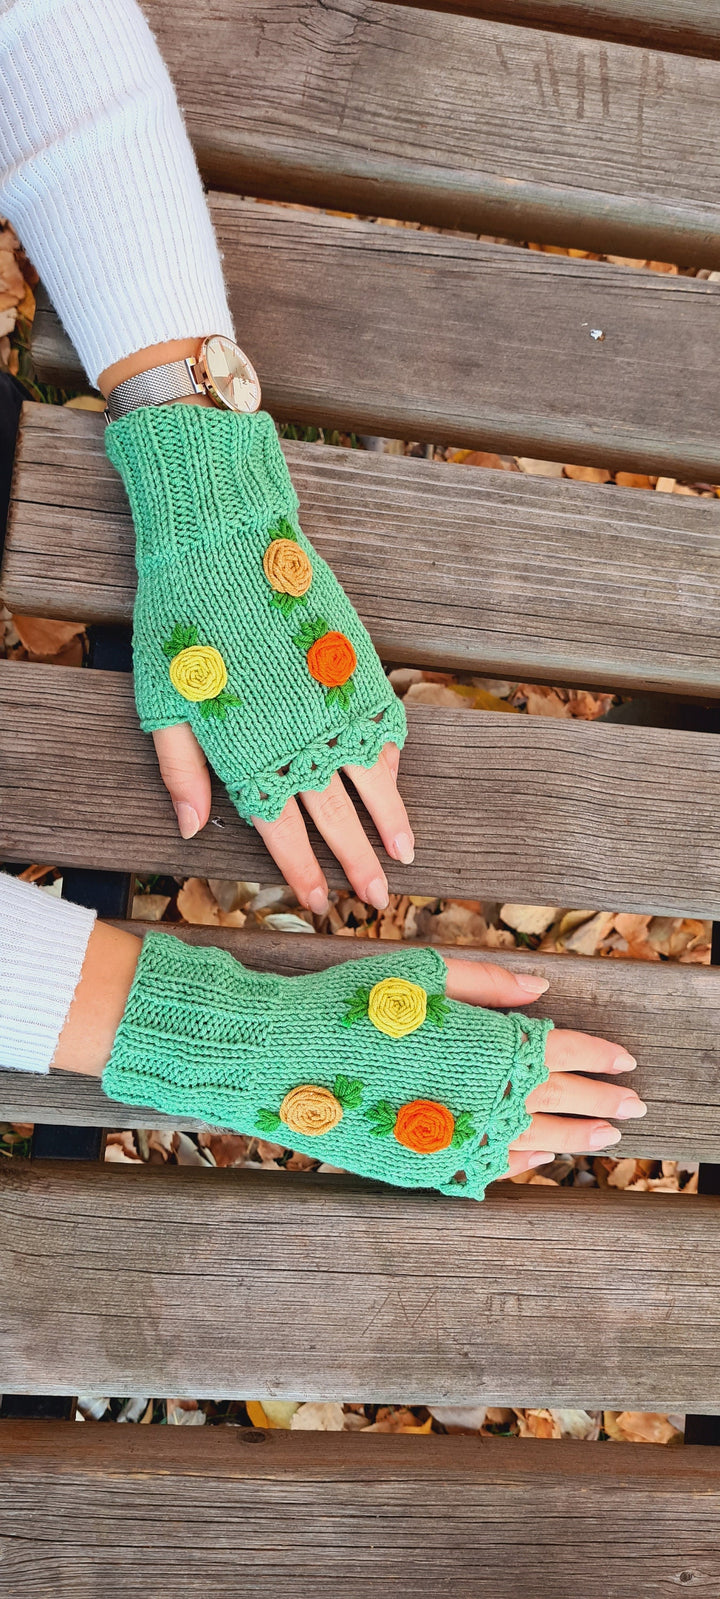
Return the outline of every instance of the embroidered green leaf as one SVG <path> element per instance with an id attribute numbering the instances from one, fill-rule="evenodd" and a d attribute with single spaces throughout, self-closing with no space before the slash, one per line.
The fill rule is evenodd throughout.
<path id="1" fill-rule="evenodd" d="M 429 994 L 427 997 L 427 1020 L 438 1026 L 443 1026 L 447 1016 L 450 1012 L 450 1007 L 443 994 Z"/>
<path id="2" fill-rule="evenodd" d="M 375 1123 L 370 1130 L 374 1136 L 383 1137 L 393 1132 L 395 1126 L 396 1116 L 395 1110 L 387 1100 L 381 1100 L 375 1105 L 369 1108 L 365 1115 L 368 1120 Z"/>
<path id="3" fill-rule="evenodd" d="M 228 707 L 239 706 L 243 703 L 240 698 L 223 690 L 215 698 L 200 702 L 200 714 L 205 719 L 216 718 L 224 721 Z"/>
<path id="4" fill-rule="evenodd" d="M 469 1113 L 465 1112 L 456 1118 L 454 1133 L 451 1143 L 451 1147 L 456 1148 L 462 1147 L 471 1137 L 475 1136 L 476 1130 L 472 1117 Z"/>
<path id="5" fill-rule="evenodd" d="M 324 619 L 319 618 L 314 621 L 308 621 L 302 624 L 297 634 L 293 636 L 293 642 L 301 649 L 307 651 L 314 643 L 328 632 L 328 626 Z"/>
<path id="6" fill-rule="evenodd" d="M 367 987 L 358 987 L 348 1001 L 348 1008 L 342 1019 L 343 1025 L 349 1026 L 367 1016 L 371 989 Z"/>
<path id="7" fill-rule="evenodd" d="M 281 1124 L 281 1117 L 275 1112 L 268 1109 L 261 1109 L 257 1112 L 256 1121 L 258 1126 L 262 1132 L 269 1133 L 275 1132 Z"/>
<path id="8" fill-rule="evenodd" d="M 362 1101 L 363 1085 L 360 1080 L 351 1079 L 343 1074 L 337 1074 L 333 1088 L 333 1093 L 344 1109 L 357 1109 Z"/>
<path id="9" fill-rule="evenodd" d="M 347 709 L 351 695 L 355 692 L 355 685 L 353 679 L 349 679 L 345 684 L 332 687 L 326 691 L 326 702 L 329 707 L 335 703 L 339 703 L 343 709 Z"/>
<path id="10" fill-rule="evenodd" d="M 270 529 L 269 536 L 272 539 L 280 538 L 296 542 L 298 542 L 297 534 L 291 523 L 285 517 L 281 517 L 276 528 Z"/>
<path id="11" fill-rule="evenodd" d="M 270 605 L 279 610 L 283 616 L 289 617 L 294 609 L 298 605 L 304 605 L 307 603 L 306 596 L 294 596 L 283 593 L 274 593 L 270 600 Z"/>
<path id="12" fill-rule="evenodd" d="M 170 639 L 163 642 L 162 647 L 163 651 L 169 658 L 173 658 L 183 650 L 195 646 L 198 641 L 198 631 L 195 625 L 184 626 L 176 622 Z"/>

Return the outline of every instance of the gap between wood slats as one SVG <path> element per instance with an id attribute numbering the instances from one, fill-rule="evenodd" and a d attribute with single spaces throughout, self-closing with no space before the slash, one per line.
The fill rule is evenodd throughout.
<path id="1" fill-rule="evenodd" d="M 418 845 L 412 867 L 385 860 L 389 886 L 398 891 L 720 918 L 720 857 L 717 846 L 717 819 L 720 812 L 720 742 L 711 735 L 411 705 L 409 709 L 409 734 L 401 765 L 402 785 Z M 270 860 L 255 830 L 241 822 L 225 793 L 215 790 L 211 821 L 194 840 L 182 841 L 159 773 L 151 739 L 139 732 L 129 675 L 3 661 L 0 665 L 0 860 L 52 860 L 65 865 L 262 880 Z M 346 882 L 335 858 L 319 840 L 316 847 L 331 886 Z"/>
<path id="2" fill-rule="evenodd" d="M 265 403 L 278 418 L 418 440 L 474 446 L 541 458 L 661 472 L 720 483 L 720 444 L 715 419 L 720 409 L 720 372 L 714 359 L 720 284 L 625 268 L 254 203 L 216 192 L 210 200 L 232 301 L 245 345 L 261 373 Z M 49 363 L 56 376 L 68 346 L 58 347 L 54 319 L 41 315 L 34 348 L 41 369 Z"/>
<path id="3" fill-rule="evenodd" d="M 568 0 L 511 0 L 510 6 L 507 0 L 426 0 L 429 9 L 537 28 L 556 33 L 565 32 L 581 36 L 580 40 L 601 39 L 614 43 L 639 46 L 645 54 L 649 48 L 716 59 L 720 56 L 720 16 L 713 0 L 630 0 Z M 414 6 L 417 0 L 401 0 Z"/>
<path id="4" fill-rule="evenodd" d="M 719 695 L 720 686 L 720 507 L 716 502 L 581 484 L 289 442 L 283 446 L 300 498 L 303 528 L 344 584 L 384 659 L 570 682 Z M 136 580 L 132 523 L 122 483 L 104 453 L 104 421 L 93 414 L 28 403 L 23 411 L 1 588 L 8 606 L 16 613 L 123 623 L 131 619 Z"/>
<path id="5" fill-rule="evenodd" d="M 146 0 L 145 9 L 174 78 L 204 175 L 211 186 L 373 215 L 414 219 L 429 224 L 705 266 L 720 266 L 718 187 L 720 144 L 715 113 L 720 90 L 718 63 L 658 52 L 654 28 L 659 0 L 645 0 L 644 50 L 518 27 L 520 8 L 505 5 L 502 20 L 484 20 L 367 1 L 246 0 L 242 6 L 209 12 L 204 0 Z M 697 0 L 674 0 L 676 26 L 692 25 Z M 716 17 L 707 30 L 719 34 Z"/>
<path id="6" fill-rule="evenodd" d="M 278 1599 L 291 1574 L 294 1599 L 315 1599 L 319 1591 L 359 1599 L 386 1589 L 399 1599 L 523 1599 L 539 1591 L 558 1599 L 577 1599 L 579 1570 L 585 1599 L 626 1599 L 630 1572 L 633 1599 L 674 1599 L 683 1583 L 711 1598 L 720 1585 L 720 1461 L 711 1449 L 662 1450 L 643 1446 L 490 1438 L 265 1432 L 231 1426 L 196 1429 L 4 1422 L 0 1428 L 0 1535 L 4 1540 L 3 1576 L 15 1595 L 43 1592 L 44 1599 L 64 1599 L 82 1583 L 86 1592 L 136 1599 L 139 1573 L 152 1599 L 176 1599 L 178 1568 L 187 1599 L 246 1590 L 261 1599 Z"/>
<path id="7" fill-rule="evenodd" d="M 0 1355 L 4 1392 L 155 1394 L 202 1397 L 273 1397 L 399 1403 L 522 1403 L 713 1413 L 720 1411 L 720 1233 L 716 1198 L 498 1185 L 483 1203 L 386 1188 L 330 1174 L 10 1161 L 0 1166 L 0 1268 L 3 1284 Z"/>
<path id="8" fill-rule="evenodd" d="M 643 1122 L 622 1124 L 623 1144 L 612 1153 L 659 1159 L 720 1161 L 720 1107 L 716 1090 L 720 1060 L 720 970 L 664 963 L 655 966 L 629 961 L 607 961 L 503 951 L 490 953 L 454 946 L 440 950 L 446 958 L 472 959 L 547 976 L 551 985 L 547 995 L 531 1007 L 533 1015 L 551 1016 L 558 1026 L 598 1034 L 626 1047 L 639 1061 L 628 1082 L 649 1106 Z M 60 1071 L 44 1076 L 4 1070 L 0 1072 L 0 1119 L 104 1127 L 162 1126 L 195 1129 L 206 1125 L 195 1117 L 164 1116 L 155 1109 L 121 1106 L 105 1097 L 98 1081 Z M 150 928 L 136 921 L 117 924 L 138 936 L 151 929 L 196 945 L 222 946 L 249 967 L 290 976 L 323 969 L 342 960 L 392 952 L 393 945 L 314 935 L 291 935 L 168 925 Z"/>

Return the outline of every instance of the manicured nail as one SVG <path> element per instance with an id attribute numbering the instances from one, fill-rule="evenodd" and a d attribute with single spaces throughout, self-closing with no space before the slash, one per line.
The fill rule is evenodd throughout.
<path id="1" fill-rule="evenodd" d="M 620 1141 L 622 1135 L 619 1130 L 609 1125 L 595 1127 L 590 1134 L 588 1141 L 589 1147 L 593 1149 L 602 1148 Z"/>
<path id="2" fill-rule="evenodd" d="M 540 976 L 524 975 L 516 975 L 516 982 L 519 987 L 533 996 L 537 997 L 546 991 L 549 986 L 549 980 Z"/>
<path id="3" fill-rule="evenodd" d="M 645 1115 L 647 1111 L 647 1105 L 643 1102 L 634 1093 L 626 1096 L 621 1100 L 614 1113 L 618 1119 L 626 1119 L 634 1117 L 641 1117 Z"/>
<path id="4" fill-rule="evenodd" d="M 327 892 L 318 886 L 308 896 L 307 904 L 309 909 L 315 914 L 321 916 L 327 913 L 329 906 L 329 900 Z"/>
<path id="5" fill-rule="evenodd" d="M 530 1155 L 527 1163 L 528 1167 L 538 1167 L 548 1163 L 556 1158 L 554 1153 L 540 1152 L 536 1152 Z"/>
<path id="6" fill-rule="evenodd" d="M 199 830 L 200 826 L 199 816 L 195 810 L 188 802 L 179 801 L 174 805 L 180 833 L 182 838 L 187 840 L 195 836 Z"/>
<path id="7" fill-rule="evenodd" d="M 411 864 L 414 859 L 414 847 L 412 839 L 408 833 L 401 832 L 393 839 L 391 849 L 393 856 L 403 864 Z"/>
<path id="8" fill-rule="evenodd" d="M 368 884 L 365 897 L 366 902 L 370 904 L 379 910 L 385 909 L 389 902 L 389 898 L 387 884 L 383 877 L 377 877 Z"/>
<path id="9" fill-rule="evenodd" d="M 626 1072 L 634 1069 L 637 1064 L 636 1058 L 632 1056 L 629 1052 L 622 1050 L 614 1059 L 609 1069 L 616 1072 Z"/>

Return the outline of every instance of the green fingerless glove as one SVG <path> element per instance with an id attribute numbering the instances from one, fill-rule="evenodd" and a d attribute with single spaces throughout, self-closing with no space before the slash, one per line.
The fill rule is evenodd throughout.
<path id="1" fill-rule="evenodd" d="M 405 713 L 387 678 L 368 634 L 328 566 L 298 528 L 298 504 L 272 419 L 266 414 L 243 415 L 193 406 L 142 407 L 106 427 L 106 451 L 125 481 L 137 535 L 138 588 L 134 616 L 134 669 L 137 706 L 144 732 L 188 721 L 243 818 L 276 819 L 289 797 L 304 789 L 321 790 L 346 762 L 372 767 L 388 739 L 402 747 L 406 732 Z"/>
<path id="2" fill-rule="evenodd" d="M 482 1199 L 486 1185 L 508 1170 L 508 1147 L 531 1122 L 524 1105 L 530 1090 L 546 1079 L 545 1038 L 553 1023 L 475 1007 L 445 998 L 446 965 L 436 950 L 414 949 L 343 962 L 323 972 L 289 979 L 247 970 L 226 951 L 188 946 L 169 934 L 154 933 L 145 938 L 129 998 L 102 1081 L 109 1097 L 278 1141 L 344 1169 L 402 1186 L 439 1189 L 444 1194 Z"/>

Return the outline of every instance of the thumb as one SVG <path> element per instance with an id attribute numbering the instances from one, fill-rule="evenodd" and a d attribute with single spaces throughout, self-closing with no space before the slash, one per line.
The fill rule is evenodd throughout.
<path id="1" fill-rule="evenodd" d="M 170 795 L 177 817 L 180 834 L 185 839 L 192 838 L 208 821 L 211 804 L 210 776 L 205 756 L 193 733 L 189 723 L 185 722 L 175 726 L 157 730 L 152 734 L 163 781 Z"/>

